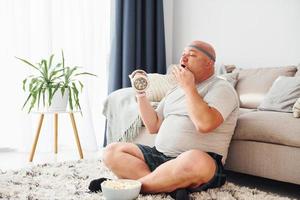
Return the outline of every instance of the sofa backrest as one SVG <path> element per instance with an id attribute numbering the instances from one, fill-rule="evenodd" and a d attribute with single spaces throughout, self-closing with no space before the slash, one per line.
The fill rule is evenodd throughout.
<path id="1" fill-rule="evenodd" d="M 250 108 L 255 109 L 260 104 L 275 80 L 279 76 L 294 76 L 297 70 L 297 66 L 285 66 L 283 67 L 277 67 L 261 68 L 239 69 L 234 70 L 234 73 L 238 71 L 239 75 L 238 76 L 238 80 L 235 87 L 239 97 L 240 101 L 240 107 L 245 108 Z"/>

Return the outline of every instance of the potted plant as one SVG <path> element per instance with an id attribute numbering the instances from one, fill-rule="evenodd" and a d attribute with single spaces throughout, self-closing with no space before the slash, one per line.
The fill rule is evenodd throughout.
<path id="1" fill-rule="evenodd" d="M 48 60 L 43 59 L 35 65 L 28 61 L 24 59 L 16 57 L 18 59 L 34 69 L 36 73 L 28 76 L 23 81 L 23 89 L 26 93 L 27 90 L 29 93 L 23 106 L 22 109 L 27 105 L 29 106 L 28 111 L 29 113 L 35 107 L 41 111 L 49 111 L 53 112 L 58 111 L 66 111 L 67 103 L 69 103 L 69 107 L 72 112 L 75 109 L 80 111 L 81 109 L 79 98 L 79 93 L 82 92 L 83 84 L 78 78 L 78 76 L 86 75 L 97 76 L 94 74 L 80 71 L 80 67 L 77 66 L 73 67 L 65 66 L 64 54 L 62 50 L 62 61 L 57 63 L 58 64 L 53 64 L 54 53 L 52 54 Z M 42 100 L 42 108 L 40 107 Z"/>

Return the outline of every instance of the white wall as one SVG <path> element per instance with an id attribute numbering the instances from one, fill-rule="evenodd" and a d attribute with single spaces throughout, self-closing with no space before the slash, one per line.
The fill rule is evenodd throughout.
<path id="1" fill-rule="evenodd" d="M 165 10 L 166 19 L 165 24 L 171 23 L 172 31 L 166 31 L 167 51 L 172 51 L 172 56 L 167 57 L 167 62 L 177 63 L 183 49 L 187 44 L 193 40 L 201 40 L 209 42 L 215 47 L 217 54 L 217 62 L 227 64 L 235 64 L 239 67 L 253 67 L 262 66 L 266 67 L 300 63 L 300 0 L 294 0 L 229 0 L 225 1 L 221 0 L 174 0 L 172 6 L 174 11 Z M 170 0 L 165 0 L 166 7 Z M 170 37 L 173 42 L 169 44 Z"/>

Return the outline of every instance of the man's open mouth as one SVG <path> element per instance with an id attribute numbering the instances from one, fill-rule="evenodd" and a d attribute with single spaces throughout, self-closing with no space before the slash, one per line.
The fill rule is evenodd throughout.
<path id="1" fill-rule="evenodd" d="M 186 66 L 183 64 L 181 64 L 181 67 L 185 68 Z"/>

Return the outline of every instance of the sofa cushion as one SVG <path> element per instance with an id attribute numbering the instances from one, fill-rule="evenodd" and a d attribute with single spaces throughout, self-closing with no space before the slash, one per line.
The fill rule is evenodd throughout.
<path id="1" fill-rule="evenodd" d="M 236 66 L 234 65 L 225 65 L 226 72 L 229 73 L 233 72 L 236 68 Z"/>
<path id="2" fill-rule="evenodd" d="M 297 66 L 286 66 L 284 67 L 261 68 L 247 69 L 238 69 L 239 75 L 238 80 L 236 85 L 236 89 L 240 99 L 240 106 L 244 108 L 256 108 L 262 101 L 265 95 L 268 91 L 272 85 L 275 79 L 279 76 L 294 76 L 297 70 Z M 236 72 L 237 70 L 233 71 Z"/>
<path id="3" fill-rule="evenodd" d="M 234 88 L 237 82 L 238 77 L 238 73 L 236 72 L 232 73 L 228 73 L 220 75 L 218 77 L 229 82 Z"/>
<path id="4" fill-rule="evenodd" d="M 239 116 L 233 139 L 238 140 L 246 140 L 255 141 L 285 145 L 297 147 L 300 147 L 300 120 L 293 117 L 291 113 L 276 112 L 270 111 L 255 111 L 253 112 L 248 112 Z"/>
<path id="5" fill-rule="evenodd" d="M 146 91 L 147 99 L 148 97 L 149 101 L 156 102 L 158 102 L 166 95 L 167 91 L 174 87 L 176 84 L 176 80 L 174 76 L 170 74 L 165 75 L 156 73 L 150 73 L 148 74 L 147 74 L 149 82 L 149 87 Z"/>
<path id="6" fill-rule="evenodd" d="M 296 77 L 291 77 L 279 76 L 274 82 L 272 86 L 265 97 L 262 102 L 258 107 L 259 110 L 268 110 L 284 112 L 292 112 L 292 108 L 295 103 L 300 96 L 300 76 Z"/>

